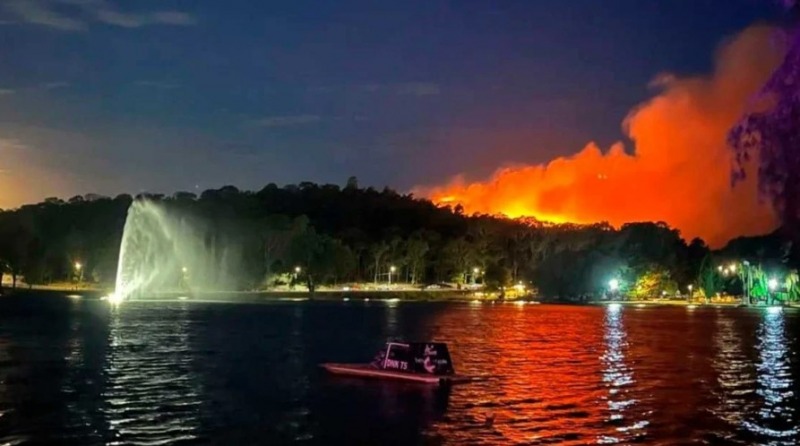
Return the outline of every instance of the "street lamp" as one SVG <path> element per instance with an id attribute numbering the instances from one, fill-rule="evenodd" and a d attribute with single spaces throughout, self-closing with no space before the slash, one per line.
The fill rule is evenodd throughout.
<path id="1" fill-rule="evenodd" d="M 744 282 L 743 286 L 744 290 L 744 297 L 747 305 L 751 305 L 751 300 L 750 293 L 752 285 L 752 281 L 750 264 L 747 260 L 743 260 L 742 265 L 745 273 L 744 278 Z"/>
<path id="2" fill-rule="evenodd" d="M 299 274 L 301 273 L 302 269 L 300 266 L 296 266 L 294 269 L 293 280 L 292 284 L 292 288 L 293 290 L 296 285 L 296 283 L 298 279 Z"/>
<path id="3" fill-rule="evenodd" d="M 729 267 L 729 269 L 731 273 L 735 273 L 737 268 L 737 265 L 735 263 L 731 263 Z"/>
<path id="4" fill-rule="evenodd" d="M 79 262 L 75 262 L 74 266 L 76 273 L 78 285 L 82 282 L 83 276 L 83 265 Z M 77 290 L 77 285 L 76 288 Z"/>
<path id="5" fill-rule="evenodd" d="M 609 281 L 608 285 L 610 290 L 612 299 L 615 297 L 616 293 L 619 288 L 620 284 L 619 280 L 615 278 L 614 278 Z"/>
<path id="6" fill-rule="evenodd" d="M 687 288 L 688 288 L 689 295 L 689 299 L 693 298 L 692 297 L 693 284 L 689 284 Z"/>
<path id="7" fill-rule="evenodd" d="M 475 285 L 477 280 L 477 277 L 480 272 L 480 270 L 478 267 L 474 267 L 472 271 L 473 272 L 472 277 L 472 284 Z"/>
<path id="8" fill-rule="evenodd" d="M 769 300 L 768 305 L 771 305 L 773 300 L 773 294 L 775 290 L 776 290 L 778 286 L 778 282 L 776 278 L 775 279 L 774 277 L 769 279 L 767 284 L 769 289 Z"/>
<path id="9" fill-rule="evenodd" d="M 396 270 L 396 268 L 393 264 L 389 269 L 388 280 L 388 284 L 391 285 L 392 275 Z"/>
<path id="10" fill-rule="evenodd" d="M 777 287 L 778 286 L 778 282 L 777 279 L 773 278 L 770 278 L 768 282 L 768 286 L 770 290 L 770 291 L 774 291 Z"/>

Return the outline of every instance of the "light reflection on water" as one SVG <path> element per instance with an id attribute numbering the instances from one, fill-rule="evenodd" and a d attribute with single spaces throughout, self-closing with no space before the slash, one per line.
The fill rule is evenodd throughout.
<path id="1" fill-rule="evenodd" d="M 649 421 L 643 419 L 641 413 L 637 413 L 636 408 L 637 401 L 631 389 L 636 384 L 632 368 L 626 362 L 626 352 L 628 348 L 627 334 L 622 319 L 622 312 L 619 306 L 606 306 L 604 335 L 605 349 L 601 359 L 604 366 L 602 380 L 609 393 L 604 398 L 607 402 L 608 410 L 607 423 L 616 427 L 616 433 L 612 435 L 607 434 L 599 437 L 597 442 L 601 444 L 612 444 L 631 441 L 646 436 Z"/>
<path id="2" fill-rule="evenodd" d="M 798 444 L 797 425 L 798 313 L 699 308 L 689 312 L 683 308 L 580 307 L 535 305 L 450 305 L 377 301 L 350 303 L 288 302 L 246 305 L 202 304 L 188 301 L 132 304 L 113 308 L 102 302 L 65 298 L 62 306 L 49 309 L 6 300 L 0 301 L 0 444 L 256 444 L 529 444 L 581 445 L 603 443 L 630 444 Z M 458 372 L 486 376 L 488 380 L 443 391 L 393 383 L 335 379 L 319 372 L 317 364 L 327 361 L 368 361 L 386 337 L 413 339 L 433 338 L 449 343 Z"/>
<path id="3" fill-rule="evenodd" d="M 755 384 L 755 368 L 752 362 L 748 360 L 743 344 L 743 340 L 736 326 L 736 321 L 730 314 L 720 313 L 716 320 L 715 342 L 716 352 L 712 360 L 712 365 L 716 372 L 718 385 L 714 393 L 717 397 L 718 405 L 710 410 L 713 414 L 726 422 L 728 429 L 735 430 L 742 426 L 743 416 L 751 409 Z"/>
<path id="4" fill-rule="evenodd" d="M 109 348 L 104 369 L 105 385 L 102 397 L 104 402 L 102 412 L 108 423 L 109 444 L 162 444 L 196 439 L 199 425 L 199 410 L 203 397 L 202 382 L 197 374 L 189 339 L 191 329 L 189 304 L 177 303 L 169 309 L 170 316 L 169 320 L 161 320 L 155 315 L 139 315 L 134 307 L 128 305 L 110 307 Z M 131 323 L 137 318 L 142 318 L 136 323 Z"/>
<path id="5" fill-rule="evenodd" d="M 796 416 L 797 403 L 792 372 L 792 367 L 785 329 L 785 318 L 783 312 L 766 311 L 758 331 L 758 341 L 757 346 L 759 360 L 757 364 L 757 382 L 756 391 L 761 403 L 758 410 L 750 414 L 744 422 L 745 428 L 757 436 L 767 437 L 772 440 L 768 444 L 781 445 L 796 445 L 800 439 Z"/>

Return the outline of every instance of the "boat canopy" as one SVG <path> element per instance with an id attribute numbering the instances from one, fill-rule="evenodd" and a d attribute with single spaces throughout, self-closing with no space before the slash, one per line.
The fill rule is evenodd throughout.
<path id="1" fill-rule="evenodd" d="M 388 342 L 379 362 L 379 368 L 408 373 L 436 375 L 451 375 L 455 373 L 446 343 L 436 342 L 413 342 L 409 343 L 395 342 Z"/>

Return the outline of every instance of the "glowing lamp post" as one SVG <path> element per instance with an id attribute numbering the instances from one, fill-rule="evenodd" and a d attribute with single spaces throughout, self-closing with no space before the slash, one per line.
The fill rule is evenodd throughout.
<path id="1" fill-rule="evenodd" d="M 388 276 L 388 285 L 391 285 L 392 278 L 392 274 L 396 271 L 396 267 L 392 265 L 391 267 L 390 265 Z"/>
<path id="2" fill-rule="evenodd" d="M 473 272 L 472 277 L 472 284 L 475 285 L 477 280 L 477 277 L 480 272 L 480 270 L 478 267 L 474 267 L 472 271 Z"/>
<path id="3" fill-rule="evenodd" d="M 778 283 L 777 279 L 773 277 L 769 279 L 767 285 L 768 285 L 769 293 L 769 300 L 768 305 L 771 305 L 774 299 L 774 293 L 778 286 Z"/>
<path id="4" fill-rule="evenodd" d="M 750 264 L 746 259 L 742 263 L 743 268 L 745 273 L 743 281 L 744 281 L 743 287 L 744 289 L 744 297 L 747 305 L 751 305 L 751 298 L 750 293 L 752 285 L 752 280 Z"/>
<path id="5" fill-rule="evenodd" d="M 608 284 L 611 295 L 613 299 L 616 295 L 616 294 L 619 289 L 620 283 L 618 279 L 615 278 L 610 280 Z"/>
<path id="6" fill-rule="evenodd" d="M 79 262 L 75 262 L 74 267 L 78 285 L 82 282 L 83 278 L 83 265 Z M 77 284 L 76 287 L 77 289 Z"/>
<path id="7" fill-rule="evenodd" d="M 292 289 L 295 286 L 302 269 L 300 266 L 296 266 L 294 269 L 293 280 L 292 285 Z"/>
<path id="8" fill-rule="evenodd" d="M 688 295 L 690 300 L 692 299 L 693 295 L 692 291 L 693 289 L 693 285 L 691 284 L 689 284 L 687 288 L 688 290 Z"/>

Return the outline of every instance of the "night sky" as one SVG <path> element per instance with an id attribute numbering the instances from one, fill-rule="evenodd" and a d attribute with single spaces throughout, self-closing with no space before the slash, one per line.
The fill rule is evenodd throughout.
<path id="1" fill-rule="evenodd" d="M 418 185 L 440 184 L 460 172 L 477 181 L 507 163 L 537 163 L 579 151 L 591 140 L 604 147 L 624 137 L 619 124 L 635 105 L 653 95 L 647 84 L 660 73 L 692 74 L 710 71 L 714 51 L 725 39 L 751 24 L 779 16 L 778 7 L 761 0 L 697 0 L 373 1 L 219 1 L 0 0 L 0 208 L 53 196 L 96 193 L 196 191 L 228 184 L 257 189 L 270 182 L 281 184 L 309 181 L 343 184 L 349 175 L 357 175 L 362 185 L 389 186 L 404 192 Z"/>

